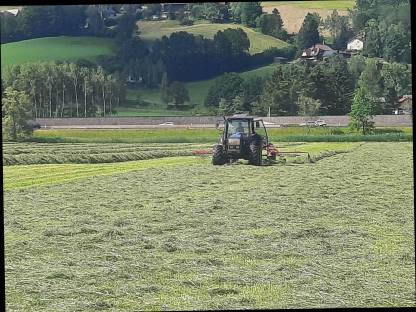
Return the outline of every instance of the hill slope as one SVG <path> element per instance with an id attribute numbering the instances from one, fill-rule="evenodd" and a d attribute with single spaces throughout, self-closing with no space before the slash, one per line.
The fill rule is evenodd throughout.
<path id="1" fill-rule="evenodd" d="M 182 26 L 176 21 L 141 21 L 137 23 L 140 31 L 140 38 L 151 41 L 160 38 L 165 35 L 168 36 L 172 33 L 181 31 L 185 31 L 196 35 L 200 35 L 212 39 L 217 32 L 229 28 L 242 28 L 246 33 L 250 41 L 250 47 L 249 52 L 253 54 L 261 52 L 270 47 L 276 47 L 280 48 L 288 45 L 286 42 L 267 35 L 262 34 L 244 26 L 236 24 L 213 24 L 204 22 L 190 26 Z"/>
<path id="2" fill-rule="evenodd" d="M 117 116 L 181 116 L 190 115 L 192 111 L 170 111 L 166 110 L 166 104 L 163 103 L 161 99 L 160 89 L 128 89 L 127 98 L 132 105 L 129 107 L 121 107 L 117 109 Z M 203 109 L 203 103 L 210 87 L 213 83 L 215 79 L 213 79 L 190 82 L 186 83 L 186 87 L 189 93 L 190 101 L 193 104 Z M 265 77 L 272 74 L 276 67 L 276 65 L 272 64 L 252 70 L 240 73 L 241 78 L 247 78 L 257 76 Z M 144 107 L 134 103 L 138 102 L 138 98 L 152 104 Z"/>
<path id="3" fill-rule="evenodd" d="M 28 62 L 52 61 L 57 60 L 68 60 L 85 59 L 92 60 L 100 55 L 108 55 L 113 54 L 116 47 L 112 39 L 92 37 L 69 37 L 64 36 L 60 37 L 55 37 L 39 38 L 4 44 L 1 45 L 1 57 L 2 71 L 7 65 L 20 64 Z"/>

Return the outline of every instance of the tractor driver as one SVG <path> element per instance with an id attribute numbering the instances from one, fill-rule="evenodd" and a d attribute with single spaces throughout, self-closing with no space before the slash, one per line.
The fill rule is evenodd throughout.
<path id="1" fill-rule="evenodd" d="M 236 131 L 237 132 L 245 133 L 244 132 L 244 128 L 241 121 L 238 123 L 238 125 Z"/>

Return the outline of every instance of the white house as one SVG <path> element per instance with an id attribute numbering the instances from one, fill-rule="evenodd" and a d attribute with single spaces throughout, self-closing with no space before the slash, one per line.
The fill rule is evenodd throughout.
<path id="1" fill-rule="evenodd" d="M 354 51 L 358 51 L 363 49 L 363 41 L 357 38 L 355 38 L 351 40 L 347 43 L 347 50 Z"/>

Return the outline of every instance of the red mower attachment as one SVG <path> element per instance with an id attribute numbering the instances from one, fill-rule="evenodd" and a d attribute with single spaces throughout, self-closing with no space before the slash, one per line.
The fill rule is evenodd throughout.
<path id="1" fill-rule="evenodd" d="M 272 160 L 276 160 L 276 157 L 279 153 L 276 147 L 271 143 L 270 143 L 266 146 L 267 158 Z"/>
<path id="2" fill-rule="evenodd" d="M 202 150 L 197 150 L 193 151 L 193 154 L 196 155 L 211 155 L 212 153 L 212 149 L 206 149 Z"/>

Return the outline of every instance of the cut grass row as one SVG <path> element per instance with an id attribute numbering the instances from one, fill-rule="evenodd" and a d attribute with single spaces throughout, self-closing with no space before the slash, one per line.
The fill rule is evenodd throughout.
<path id="1" fill-rule="evenodd" d="M 79 164 L 92 163 L 108 163 L 121 162 L 179 156 L 189 156 L 196 155 L 196 151 L 210 151 L 212 145 L 190 144 L 170 144 L 160 145 L 148 144 L 142 145 L 132 144 L 102 143 L 94 144 L 64 143 L 60 144 L 52 143 L 19 143 L 15 144 L 3 143 L 3 166 L 19 165 L 42 164 L 56 164 L 75 163 Z M 313 156 L 312 160 L 324 157 L 335 153 L 350 151 L 357 143 L 316 143 L 300 145 L 302 143 L 290 144 L 281 144 L 277 148 L 282 151 L 287 151 L 288 147 L 291 151 L 308 152 Z M 289 155 L 289 162 L 307 162 L 306 155 L 302 154 L 300 155 Z"/>
<path id="2" fill-rule="evenodd" d="M 7 166 L 14 165 L 47 164 L 58 163 L 56 164 L 71 163 L 106 163 L 121 162 L 159 158 L 181 156 L 193 156 L 195 150 L 206 149 L 208 145 L 192 144 L 193 145 L 186 144 L 166 145 L 168 146 L 150 144 L 146 146 L 133 144 L 126 145 L 114 143 L 106 144 L 76 144 L 68 143 L 55 145 L 55 143 L 46 144 L 38 143 L 31 143 L 9 144 L 5 143 L 3 146 L 3 165 Z"/>
<path id="3" fill-rule="evenodd" d="M 314 164 L 262 167 L 239 165 L 234 166 L 188 165 L 149 168 L 28 188 L 7 189 L 4 193 L 5 298 L 7 310 L 26 311 L 71 311 L 216 310 L 253 309 L 415 306 L 414 199 L 412 143 L 367 143 L 350 153 L 337 155 Z M 45 172 L 49 171 L 47 166 L 29 166 Z M 27 174 L 37 175 L 27 168 Z M 88 167 L 104 165 L 78 165 Z"/>
<path id="4" fill-rule="evenodd" d="M 146 130 L 140 129 L 130 130 L 73 130 L 66 129 L 40 130 L 36 131 L 31 139 L 32 141 L 49 143 L 64 142 L 72 143 L 79 142 L 137 143 L 213 143 L 217 141 L 220 135 L 219 131 L 215 129 L 184 129 L 177 128 L 173 129 L 160 129 Z M 287 127 L 283 128 L 272 128 L 268 129 L 269 138 L 273 142 L 346 142 L 369 141 L 412 141 L 412 127 L 390 128 L 378 128 L 378 134 L 366 135 L 362 135 L 354 132 L 350 132 L 347 128 L 311 128 L 309 134 L 307 130 L 301 127 Z M 335 131 L 341 131 L 346 134 L 330 134 Z"/>

